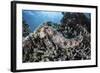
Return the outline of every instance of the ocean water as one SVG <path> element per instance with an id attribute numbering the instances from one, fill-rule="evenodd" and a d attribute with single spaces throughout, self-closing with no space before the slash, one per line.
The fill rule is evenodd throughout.
<path id="1" fill-rule="evenodd" d="M 23 19 L 29 26 L 32 32 L 33 31 L 37 28 L 37 27 L 41 25 L 45 22 L 49 22 L 48 21 L 55 23 L 60 24 L 60 22 L 63 16 L 61 12 L 57 12 L 43 11 L 29 10 L 23 10 L 22 13 Z"/>

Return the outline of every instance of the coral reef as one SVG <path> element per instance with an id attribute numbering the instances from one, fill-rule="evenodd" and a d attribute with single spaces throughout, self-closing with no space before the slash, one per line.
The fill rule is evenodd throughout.
<path id="1" fill-rule="evenodd" d="M 56 31 L 50 33 L 45 35 L 42 31 L 41 33 L 41 30 L 35 33 L 31 33 L 31 35 L 30 35 L 25 38 L 24 37 L 23 44 L 23 62 L 32 62 L 47 61 L 57 61 L 62 60 L 60 61 L 71 60 L 77 60 L 86 59 L 90 59 L 90 36 L 86 30 L 86 29 L 80 26 L 81 33 L 80 31 L 81 36 L 79 36 L 72 38 L 69 39 L 65 38 L 60 34 Z M 45 27 L 40 28 L 42 29 Z M 51 36 L 49 35 L 53 35 L 54 36 Z M 53 31 L 53 29 L 51 30 Z M 44 36 L 42 35 L 44 34 Z M 82 38 L 83 36 L 83 40 Z M 78 26 L 79 28 L 79 25 Z"/>
<path id="2" fill-rule="evenodd" d="M 90 22 L 85 20 L 88 20 L 88 18 L 86 18 L 81 12 L 80 14 L 74 13 L 62 13 L 64 16 L 61 21 L 62 23 L 58 25 L 58 24 L 51 22 L 47 22 L 45 23 L 41 26 L 34 32 L 29 34 L 28 36 L 24 37 L 23 38 L 23 43 L 22 41 L 23 45 L 22 47 L 23 53 L 22 58 L 23 63 L 30 62 L 43 62 L 56 61 L 60 61 L 77 60 L 87 60 L 91 59 L 91 39 Z"/>

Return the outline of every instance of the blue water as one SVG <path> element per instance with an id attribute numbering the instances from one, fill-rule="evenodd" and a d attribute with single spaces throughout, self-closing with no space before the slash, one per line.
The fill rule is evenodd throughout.
<path id="1" fill-rule="evenodd" d="M 60 20 L 61 20 L 63 16 L 61 12 L 55 12 L 43 11 L 29 10 L 23 10 L 22 12 L 23 20 L 25 20 L 25 21 L 30 27 L 31 31 L 34 31 L 37 27 L 45 22 L 50 21 L 54 23 L 56 23 L 60 24 Z"/>

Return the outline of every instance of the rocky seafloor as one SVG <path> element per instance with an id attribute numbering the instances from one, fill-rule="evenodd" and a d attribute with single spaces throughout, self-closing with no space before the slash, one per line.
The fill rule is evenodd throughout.
<path id="1" fill-rule="evenodd" d="M 35 33 L 30 33 L 28 36 L 24 37 L 23 38 L 23 46 L 22 48 L 23 52 L 22 59 L 23 63 L 32 62 L 42 62 L 57 61 L 62 61 L 77 60 L 87 60 L 91 59 L 91 41 L 90 37 L 91 39 L 91 34 L 89 30 L 88 31 L 87 26 L 80 24 L 82 23 L 77 23 L 73 22 L 73 24 L 72 21 L 73 21 L 72 18 L 70 19 L 65 20 L 68 22 L 57 25 L 56 24 L 51 22 L 47 22 L 43 25 L 37 30 L 36 31 Z M 44 27 L 45 25 L 51 27 L 56 31 L 62 34 L 63 36 L 64 37 L 70 41 L 70 39 L 74 38 L 73 39 L 73 41 L 75 37 L 79 35 L 81 35 L 83 38 L 81 42 L 76 46 L 72 47 L 67 47 L 63 48 L 61 47 L 52 40 L 52 37 L 47 36 L 49 35 L 45 35 L 45 37 L 41 38 L 39 34 L 40 34 L 40 29 Z M 74 17 L 73 19 L 75 19 Z M 77 38 L 76 40 L 78 40 Z"/>

